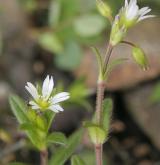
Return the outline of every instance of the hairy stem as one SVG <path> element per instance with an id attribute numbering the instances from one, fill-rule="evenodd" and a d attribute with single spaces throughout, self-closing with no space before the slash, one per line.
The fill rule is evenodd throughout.
<path id="1" fill-rule="evenodd" d="M 104 81 L 100 81 L 99 83 L 98 81 L 97 89 L 97 93 L 96 108 L 96 120 L 97 124 L 99 124 L 100 126 L 102 119 L 103 102 L 104 96 L 105 87 L 105 83 Z M 95 149 L 96 161 L 96 165 L 102 165 L 103 161 L 102 154 L 103 156 L 103 145 L 101 144 L 95 144 Z"/>
<path id="2" fill-rule="evenodd" d="M 104 95 L 105 86 L 105 82 L 103 81 L 99 81 L 97 85 L 97 91 L 96 106 L 96 123 L 100 125 L 101 124 L 102 112 Z"/>
<path id="3" fill-rule="evenodd" d="M 41 159 L 40 165 L 48 165 L 48 153 L 47 149 L 40 152 L 40 161 Z"/>
<path id="4" fill-rule="evenodd" d="M 102 120 L 103 108 L 103 104 L 105 88 L 105 80 L 100 80 L 102 81 L 98 81 L 97 87 L 97 91 L 96 106 L 96 123 L 99 125 L 101 125 Z M 96 160 L 96 165 L 102 165 L 103 163 L 103 144 L 95 144 L 95 148 Z M 108 65 L 111 55 L 113 48 L 113 47 L 110 43 L 107 48 L 106 53 L 104 59 L 103 72 L 105 73 L 107 69 Z"/>
<path id="5" fill-rule="evenodd" d="M 96 159 L 96 165 L 102 165 L 103 164 L 103 160 L 102 156 L 103 152 L 103 145 L 101 144 L 97 144 L 99 145 L 95 145 L 95 149 Z"/>

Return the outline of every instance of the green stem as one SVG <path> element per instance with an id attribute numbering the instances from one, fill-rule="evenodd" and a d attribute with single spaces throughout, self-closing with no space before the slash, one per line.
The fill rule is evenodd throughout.
<path id="1" fill-rule="evenodd" d="M 48 165 L 48 153 L 47 148 L 46 150 L 42 150 L 40 153 L 40 161 L 41 159 L 40 165 Z"/>

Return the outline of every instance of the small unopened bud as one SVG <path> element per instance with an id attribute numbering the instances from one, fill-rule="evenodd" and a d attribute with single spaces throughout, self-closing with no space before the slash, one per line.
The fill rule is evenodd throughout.
<path id="1" fill-rule="evenodd" d="M 139 47 L 135 46 L 134 48 L 133 46 L 132 53 L 133 57 L 135 61 L 143 70 L 147 70 L 148 68 L 148 60 L 143 50 Z"/>
<path id="2" fill-rule="evenodd" d="M 96 4 L 98 9 L 102 16 L 106 17 L 110 19 L 111 17 L 111 12 L 112 14 L 110 6 L 106 3 L 105 3 L 101 0 L 96 0 Z"/>

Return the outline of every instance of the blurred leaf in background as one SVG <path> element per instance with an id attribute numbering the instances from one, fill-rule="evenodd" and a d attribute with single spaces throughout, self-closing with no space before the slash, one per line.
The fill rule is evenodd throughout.
<path id="1" fill-rule="evenodd" d="M 84 108 L 89 111 L 90 109 L 91 111 L 92 107 L 90 103 L 87 98 L 88 98 L 91 92 L 87 87 L 85 83 L 85 79 L 83 78 L 79 78 L 81 79 L 78 79 L 72 82 L 68 88 L 67 89 L 67 90 L 70 94 L 70 99 L 65 103 L 63 103 L 69 107 L 72 106 L 80 106 Z M 64 89 L 64 84 L 60 82 L 58 82 L 58 85 L 56 89 L 56 92 L 61 91 L 65 90 Z"/>
<path id="2" fill-rule="evenodd" d="M 22 6 L 25 11 L 29 13 L 30 13 L 36 10 L 38 6 L 38 1 L 36 0 L 18 0 Z"/>
<path id="3" fill-rule="evenodd" d="M 156 84 L 150 97 L 150 102 L 153 103 L 159 103 L 160 101 L 160 82 Z"/>
<path id="4" fill-rule="evenodd" d="M 73 41 L 68 41 L 65 45 L 64 52 L 61 52 L 63 53 L 57 55 L 55 58 L 55 62 L 58 68 L 70 71 L 74 70 L 78 65 L 79 67 L 80 61 L 81 63 L 82 53 L 83 55 L 81 48 L 78 43 L 77 43 Z"/>
<path id="5" fill-rule="evenodd" d="M 63 70 L 71 71 L 78 67 L 83 57 L 83 47 L 87 44 L 91 44 L 94 39 L 94 41 L 99 41 L 99 35 L 105 30 L 107 25 L 106 21 L 98 12 L 96 8 L 95 2 L 88 0 L 82 2 L 81 0 L 50 0 L 48 6 L 49 6 L 48 15 L 48 20 L 45 26 L 49 28 L 49 32 L 39 32 L 38 43 L 45 49 L 56 55 L 54 61 L 57 67 Z"/>

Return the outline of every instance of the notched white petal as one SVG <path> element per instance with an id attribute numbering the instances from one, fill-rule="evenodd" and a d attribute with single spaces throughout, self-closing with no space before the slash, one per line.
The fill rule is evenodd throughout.
<path id="1" fill-rule="evenodd" d="M 43 97 L 46 97 L 48 95 L 48 91 L 49 81 L 49 76 L 48 74 L 44 81 L 42 87 L 42 93 Z"/>
<path id="2" fill-rule="evenodd" d="M 36 99 L 39 97 L 38 92 L 34 85 L 31 83 L 30 82 L 27 82 L 27 85 L 25 87 L 29 93 L 32 95 L 33 98 Z M 27 86 L 28 85 L 28 86 Z"/>
<path id="3" fill-rule="evenodd" d="M 64 110 L 60 105 L 56 104 L 57 105 L 53 105 L 49 107 L 49 109 L 57 113 L 60 112 L 64 111 Z"/>
<path id="4" fill-rule="evenodd" d="M 52 92 L 54 85 L 53 76 L 52 78 L 52 75 L 50 79 L 49 74 L 44 81 L 43 83 L 42 90 L 42 95 L 44 99 L 48 99 L 50 96 Z"/>
<path id="5" fill-rule="evenodd" d="M 62 92 L 54 96 L 51 100 L 52 104 L 55 104 L 66 100 L 70 98 L 70 94 L 67 92 Z"/>
<path id="6" fill-rule="evenodd" d="M 52 75 L 49 81 L 48 92 L 48 98 L 50 96 L 53 90 L 54 84 L 53 78 Z"/>

